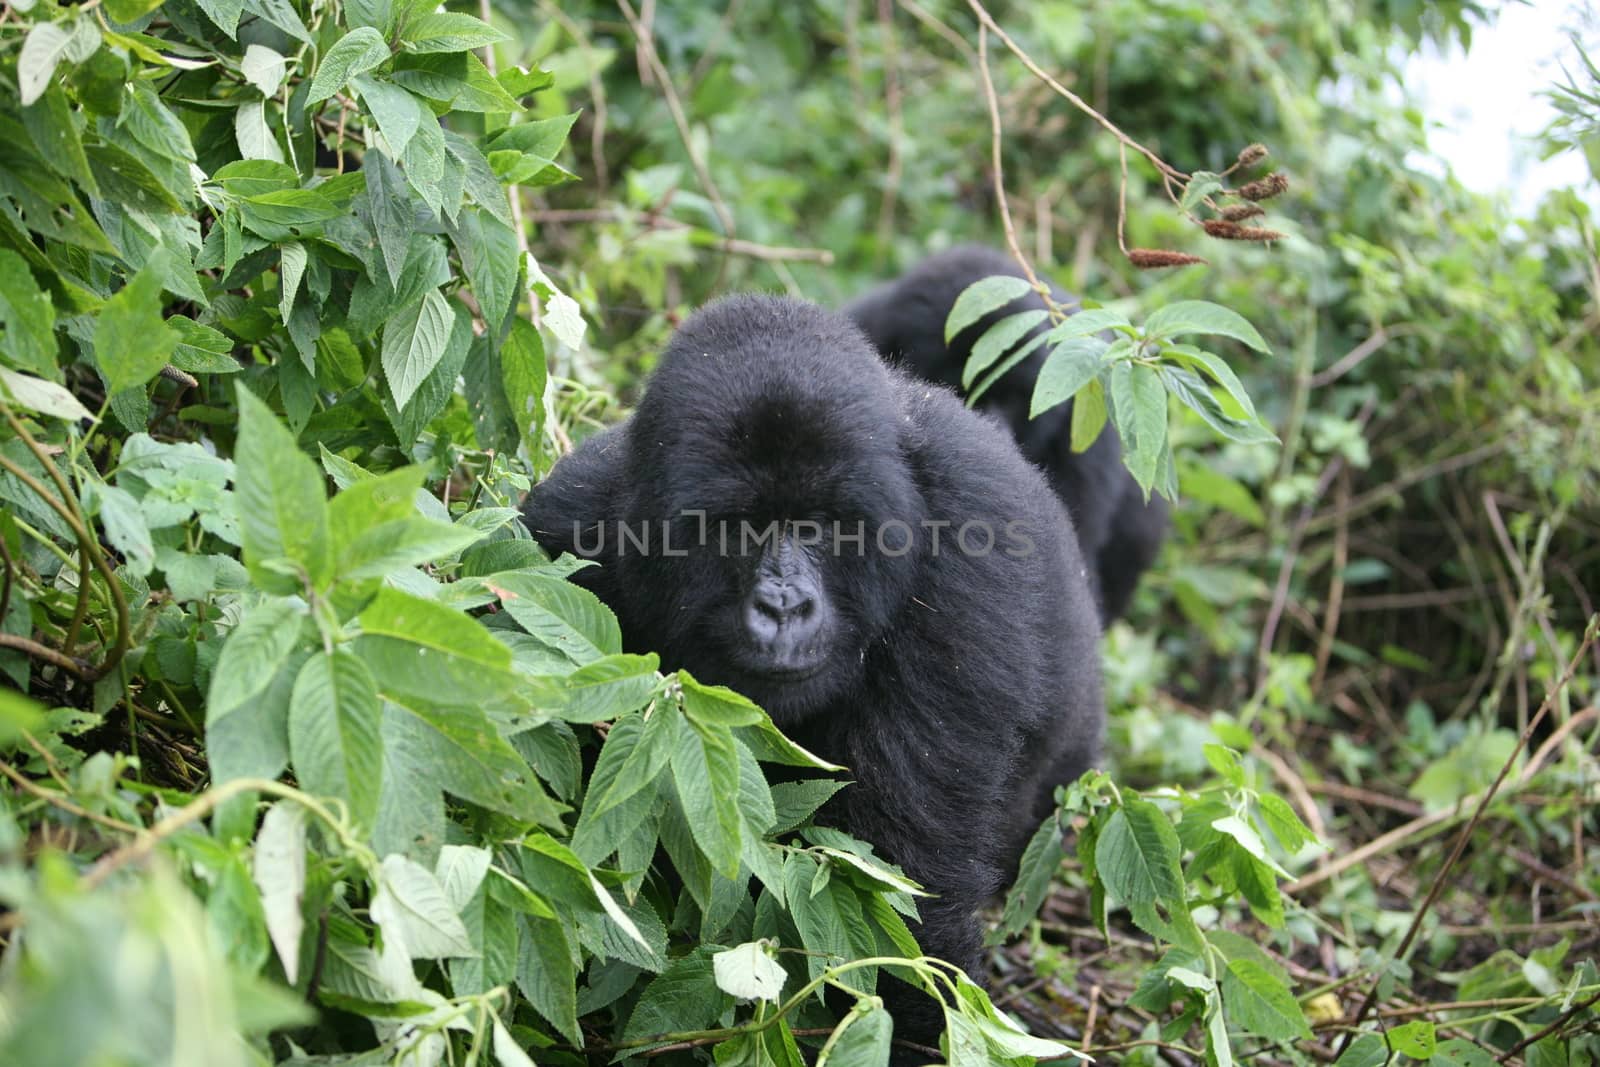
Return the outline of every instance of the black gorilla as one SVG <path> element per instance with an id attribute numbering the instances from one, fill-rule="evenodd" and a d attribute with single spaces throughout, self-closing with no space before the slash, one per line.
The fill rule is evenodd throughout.
<path id="1" fill-rule="evenodd" d="M 1122 465 L 1118 437 L 1107 429 L 1087 451 L 1075 454 L 1070 448 L 1071 402 L 1028 419 L 1033 384 L 1048 352 L 1042 345 L 987 390 L 977 405 L 1006 421 L 1026 457 L 1044 469 L 1071 516 L 1082 553 L 1091 562 L 1102 622 L 1109 623 L 1123 614 L 1140 575 L 1153 563 L 1165 534 L 1167 509 L 1163 500 L 1153 497 L 1147 505 L 1137 484 Z M 972 283 L 992 275 L 1024 276 L 1014 259 L 984 247 L 964 246 L 936 254 L 900 278 L 875 289 L 844 308 L 885 356 L 924 378 L 959 389 L 964 366 L 977 338 L 1003 316 L 1046 306 L 1037 295 L 1029 293 L 959 334 L 947 347 L 944 338 L 944 323 L 959 294 Z M 1056 300 L 1065 303 L 1073 298 L 1055 287 Z M 1028 335 L 1049 329 L 1047 322 Z"/>
<path id="2" fill-rule="evenodd" d="M 923 949 L 980 974 L 981 930 L 975 911 L 1008 883 L 1025 840 L 1049 808 L 1053 786 L 1077 777 L 1096 757 L 1103 715 L 1097 617 L 1084 565 L 1062 505 L 998 421 L 969 411 L 948 391 L 890 369 L 846 317 L 791 299 L 742 295 L 707 306 L 677 330 L 633 418 L 585 442 L 532 491 L 524 507 L 529 527 L 546 550 L 591 556 L 603 564 L 576 575 L 617 611 L 628 645 L 751 696 L 796 742 L 851 769 L 855 783 L 834 797 L 823 817 L 868 841 L 938 896 L 922 902 Z M 901 1016 L 925 1040 L 938 1028 Z"/>

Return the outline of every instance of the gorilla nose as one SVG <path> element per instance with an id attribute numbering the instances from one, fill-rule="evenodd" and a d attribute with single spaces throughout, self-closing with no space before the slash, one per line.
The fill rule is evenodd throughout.
<path id="1" fill-rule="evenodd" d="M 753 589 L 745 610 L 745 621 L 748 632 L 760 644 L 770 646 L 777 655 L 784 658 L 802 648 L 818 630 L 820 618 L 815 597 L 801 587 L 792 584 L 762 581 Z"/>

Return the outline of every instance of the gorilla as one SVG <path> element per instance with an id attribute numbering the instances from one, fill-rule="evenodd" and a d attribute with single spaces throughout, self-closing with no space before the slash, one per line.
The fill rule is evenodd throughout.
<path id="1" fill-rule="evenodd" d="M 998 416 L 1009 425 L 1024 455 L 1044 470 L 1071 516 L 1081 551 L 1089 561 L 1103 625 L 1123 615 L 1139 578 L 1156 557 L 1164 537 L 1168 510 L 1164 501 L 1154 496 L 1147 504 L 1139 487 L 1121 463 L 1119 440 L 1114 432 L 1103 432 L 1088 450 L 1076 454 L 1070 447 L 1071 401 L 1029 420 L 1028 413 L 1035 380 L 1048 352 L 1042 345 L 985 392 L 977 406 Z M 900 278 L 870 291 L 844 308 L 883 355 L 921 377 L 960 390 L 963 369 L 976 340 L 1001 317 L 1046 306 L 1037 294 L 1029 293 L 963 331 L 947 346 L 944 337 L 945 320 L 961 292 L 974 282 L 991 275 L 1025 276 L 1015 261 L 997 250 L 965 245 L 936 254 Z M 1052 285 L 1056 302 L 1069 304 L 1074 298 Z M 1031 337 L 1050 328 L 1046 322 L 1026 336 Z"/>
<path id="2" fill-rule="evenodd" d="M 869 842 L 936 896 L 921 901 L 920 944 L 981 980 L 980 908 L 1011 881 L 1025 840 L 1051 808 L 1054 786 L 1074 779 L 1096 759 L 1103 719 L 1098 616 L 1071 522 L 1040 471 L 1024 459 L 1003 423 L 967 409 L 953 393 L 887 366 L 848 318 L 799 300 L 751 295 L 721 299 L 688 318 L 672 338 L 632 418 L 587 440 L 532 490 L 524 506 L 527 526 L 547 551 L 591 557 L 601 564 L 574 575 L 615 609 L 630 649 L 660 652 L 666 665 L 742 692 L 762 705 L 788 737 L 851 770 L 854 782 L 831 800 L 820 818 Z M 936 1039 L 940 1027 L 926 997 L 897 997 L 902 1031 Z"/>

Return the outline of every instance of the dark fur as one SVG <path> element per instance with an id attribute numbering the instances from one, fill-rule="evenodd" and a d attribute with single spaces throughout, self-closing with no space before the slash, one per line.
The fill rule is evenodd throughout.
<path id="1" fill-rule="evenodd" d="M 1039 471 L 1022 458 L 1004 425 L 966 409 L 952 393 L 887 367 L 846 317 L 789 299 L 745 295 L 717 302 L 688 319 L 674 337 L 635 415 L 564 458 L 526 500 L 526 518 L 537 539 L 552 553 L 574 551 L 574 527 L 597 519 L 658 520 L 689 510 L 762 520 L 820 517 L 868 524 L 867 556 L 810 554 L 832 612 L 826 670 L 799 681 L 769 678 L 750 667 L 750 637 L 735 621 L 751 580 L 751 561 L 708 548 L 682 558 L 617 551 L 609 538 L 601 563 L 578 576 L 616 609 L 630 648 L 660 651 L 666 664 L 739 689 L 763 705 L 787 734 L 817 753 L 851 768 L 855 783 L 835 797 L 824 816 L 873 844 L 938 897 L 922 902 L 922 947 L 981 975 L 980 907 L 1010 882 L 1024 841 L 1048 809 L 1052 788 L 1086 770 L 1096 757 L 1103 716 L 1096 612 L 1070 521 Z M 952 551 L 953 530 L 969 520 L 1024 523 L 1035 549 L 1025 557 Z M 913 553 L 893 559 L 873 551 L 871 529 L 896 518 L 917 529 L 923 518 L 951 520 L 937 557 L 924 530 Z M 937 1033 L 937 1016 L 907 1023 L 926 1040 Z"/>
<path id="2" fill-rule="evenodd" d="M 1010 370 L 980 398 L 978 408 L 995 414 L 1009 424 L 1025 457 L 1043 468 L 1071 514 L 1083 554 L 1092 562 L 1102 621 L 1106 624 L 1124 614 L 1139 577 L 1155 559 L 1165 534 L 1167 509 L 1160 497 L 1146 503 L 1135 481 L 1122 465 L 1118 437 L 1109 427 L 1085 453 L 1073 453 L 1070 448 L 1071 402 L 1028 419 L 1033 384 L 1048 352 L 1043 345 Z M 936 254 L 894 282 L 879 287 L 844 308 L 885 356 L 920 376 L 960 390 L 963 369 L 976 339 L 1003 316 L 1044 306 L 1043 300 L 1031 293 L 962 332 L 947 346 L 944 340 L 944 323 L 959 294 L 972 283 L 992 275 L 1023 276 L 1012 258 L 989 248 L 966 246 Z M 1066 303 L 1073 298 L 1054 287 L 1056 300 Z"/>

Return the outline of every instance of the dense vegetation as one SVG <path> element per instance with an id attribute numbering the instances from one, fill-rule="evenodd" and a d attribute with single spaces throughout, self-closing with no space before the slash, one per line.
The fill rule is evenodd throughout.
<path id="1" fill-rule="evenodd" d="M 953 1066 L 1088 1054 L 1110 1063 L 1582 1064 L 1600 1057 L 1600 783 L 1595 598 L 1600 587 L 1600 251 L 1585 196 L 1563 191 L 1519 219 L 1430 160 L 1422 120 L 1392 103 L 1397 49 L 1469 40 L 1491 14 L 1475 3 L 946 2 L 437 4 L 429 0 L 14 0 L 0 6 L 0 595 L 0 1062 L 39 1065 L 295 1063 L 885 1062 L 893 1025 L 875 994 L 887 969 L 944 1003 Z M 617 416 L 685 310 L 724 290 L 778 287 L 831 305 L 958 239 L 1006 244 L 1078 294 L 1117 345 L 1065 336 L 1048 400 L 1109 394 L 1136 476 L 1176 496 L 1174 541 L 1106 646 L 1112 765 L 1063 791 L 997 921 L 990 991 L 920 954 L 907 928 L 919 890 L 863 843 L 808 821 L 839 781 L 774 781 L 773 766 L 817 767 L 744 698 L 623 651 L 614 617 L 528 540 L 514 505 L 571 444 Z M 1578 62 L 1551 146 L 1594 152 L 1600 83 Z M 1227 232 L 1228 182 L 1287 174 L 1248 235 Z M 1242 149 L 1259 141 L 1272 155 L 1229 177 Z"/>

